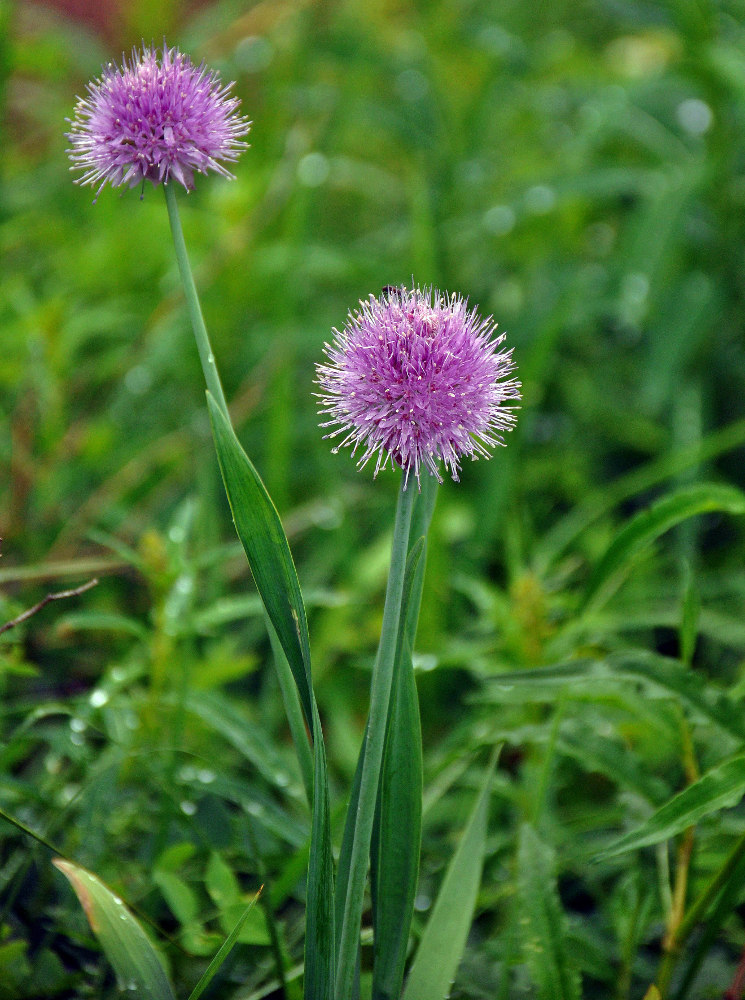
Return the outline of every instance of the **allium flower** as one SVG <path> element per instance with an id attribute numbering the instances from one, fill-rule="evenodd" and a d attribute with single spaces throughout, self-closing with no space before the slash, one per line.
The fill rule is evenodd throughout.
<path id="1" fill-rule="evenodd" d="M 122 69 L 109 63 L 100 79 L 89 84 L 87 97 L 78 100 L 67 138 L 71 144 L 69 154 L 75 169 L 84 171 L 77 183 L 98 185 L 97 196 L 108 181 L 113 187 L 124 185 L 134 187 L 147 179 L 156 184 L 174 179 L 190 191 L 194 185 L 194 172 L 213 170 L 225 177 L 233 177 L 220 161 L 235 161 L 247 144 L 239 139 L 248 133 L 250 122 L 235 113 L 240 101 L 228 95 L 232 84 L 223 87 L 217 74 L 204 66 L 194 67 L 189 58 L 175 48 L 158 50 L 144 46 L 141 53 L 134 49 L 129 64 L 125 58 Z"/>
<path id="2" fill-rule="evenodd" d="M 404 470 L 405 484 L 412 472 L 419 483 L 423 468 L 442 482 L 438 466 L 441 461 L 457 482 L 461 458 L 489 457 L 489 448 L 503 444 L 502 433 L 512 429 L 516 418 L 507 401 L 520 399 L 520 382 L 510 376 L 514 369 L 510 350 L 498 350 L 506 335 L 494 336 L 495 325 L 491 319 L 482 320 L 458 295 L 447 296 L 435 291 L 387 287 L 378 300 L 371 295 L 349 318 L 342 332 L 335 329 L 333 343 L 324 345 L 329 363 L 317 365 L 317 382 L 321 389 L 322 413 L 332 418 L 320 426 L 337 428 L 325 436 L 345 436 L 333 451 L 350 444 L 353 454 L 361 447 L 360 468 L 376 455 L 375 476 L 390 460 Z"/>

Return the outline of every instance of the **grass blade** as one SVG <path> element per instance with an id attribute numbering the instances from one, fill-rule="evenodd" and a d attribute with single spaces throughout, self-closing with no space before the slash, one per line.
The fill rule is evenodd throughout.
<path id="1" fill-rule="evenodd" d="M 241 915 L 233 929 L 211 961 L 189 996 L 188 1000 L 197 1000 L 208 986 L 228 956 L 238 938 L 247 918 L 258 900 L 261 890 L 259 890 Z"/>
<path id="2" fill-rule="evenodd" d="M 218 459 L 237 533 L 246 553 L 257 588 L 289 663 L 297 685 L 308 727 L 313 730 L 313 717 L 309 643 L 305 610 L 296 571 L 286 536 L 277 511 L 256 470 L 240 444 L 231 426 L 212 396 L 208 392 L 207 397 Z"/>
<path id="3" fill-rule="evenodd" d="M 486 771 L 485 780 L 458 847 L 450 863 L 430 918 L 422 936 L 408 979 L 404 993 L 404 1000 L 438 1000 L 447 996 L 457 971 L 473 919 L 482 870 L 485 847 L 490 785 L 497 758 L 496 751 Z"/>
<path id="4" fill-rule="evenodd" d="M 304 994 L 306 1000 L 332 997 L 335 989 L 336 953 L 333 862 L 330 827 L 330 812 L 326 755 L 317 708 L 313 701 L 314 759 L 314 785 L 310 859 L 309 857 L 306 921 Z"/>
<path id="5" fill-rule="evenodd" d="M 339 939 L 335 1000 L 349 1000 L 355 979 L 365 890 L 389 713 L 391 692 L 402 623 L 401 609 L 408 562 L 410 528 L 415 501 L 413 490 L 407 490 L 405 480 L 401 477 L 394 526 L 390 566 L 385 598 L 380 640 L 372 677 L 366 742 L 361 774 L 357 813 L 355 818 L 343 917 Z"/>
<path id="6" fill-rule="evenodd" d="M 691 445 L 669 452 L 609 484 L 605 484 L 558 521 L 537 544 L 535 556 L 535 569 L 541 575 L 547 573 L 549 569 L 592 524 L 622 502 L 654 487 L 668 479 L 707 462 L 720 455 L 745 445 L 745 420 L 738 420 Z"/>
<path id="7" fill-rule="evenodd" d="M 53 863 L 65 876 L 71 884 L 85 912 L 91 927 L 116 973 L 120 988 L 131 991 L 148 1000 L 176 1000 L 161 962 L 153 946 L 138 922 L 120 899 L 94 875 L 83 868 L 69 861 L 55 859 Z"/>
<path id="8" fill-rule="evenodd" d="M 525 688 L 525 700 L 552 702 L 563 696 L 572 697 L 574 692 L 567 682 L 577 682 L 576 694 L 584 694 L 590 689 L 594 694 L 619 689 L 628 678 L 644 681 L 651 693 L 662 692 L 679 698 L 695 716 L 706 719 L 716 724 L 721 731 L 741 742 L 745 737 L 745 723 L 742 712 L 731 698 L 722 690 L 705 681 L 702 676 L 684 667 L 679 661 L 641 650 L 634 650 L 608 656 L 601 660 L 577 660 L 548 667 L 501 674 L 487 688 L 488 700 L 500 703 L 507 697 L 512 699 L 520 689 Z"/>
<path id="9" fill-rule="evenodd" d="M 368 734 L 368 726 L 366 725 L 361 748 L 354 776 L 345 818 L 345 822 L 337 868 L 335 907 L 337 940 L 336 945 L 338 951 L 340 934 L 346 902 L 346 896 L 351 866 L 351 859 L 356 817 L 358 809 L 361 780 Z M 357 969 L 357 974 L 354 986 L 354 991 L 348 1000 L 357 1000 L 359 993 L 359 950 L 358 948 Z"/>
<path id="10" fill-rule="evenodd" d="M 615 538 L 593 571 L 587 586 L 583 602 L 585 609 L 596 608 L 604 602 L 617 584 L 618 579 L 630 565 L 638 552 L 658 537 L 682 521 L 696 515 L 718 511 L 734 514 L 745 514 L 745 493 L 731 486 L 716 484 L 697 484 L 679 490 L 664 497 L 649 508 L 642 511 L 629 520 Z"/>
<path id="11" fill-rule="evenodd" d="M 565 943 L 565 920 L 559 899 L 554 870 L 553 852 L 540 839 L 531 825 L 524 824 L 520 832 L 518 851 L 518 896 L 519 918 L 516 922 L 525 960 L 538 991 L 536 995 L 539 1000 L 580 1000 L 579 977 L 570 962 Z"/>
<path id="12" fill-rule="evenodd" d="M 392 692 L 371 852 L 371 881 L 373 896 L 374 955 L 372 1000 L 386 1000 L 400 996 L 418 877 L 421 845 L 423 769 L 421 727 L 408 632 L 416 629 L 416 622 L 409 628 L 409 609 L 415 596 L 417 606 L 421 590 L 422 575 L 419 571 L 425 540 L 421 537 L 411 549 L 407 563 Z"/>
<path id="13" fill-rule="evenodd" d="M 296 683 L 306 720 L 313 738 L 313 792 L 311 846 L 308 874 L 304 986 L 306 998 L 331 997 L 334 991 L 335 969 L 334 898 L 327 765 L 321 727 L 312 687 L 310 649 L 305 608 L 288 542 L 278 514 L 258 474 L 239 442 L 229 422 L 209 392 L 207 396 L 219 464 L 237 532 L 246 553 L 256 585 Z M 296 752 L 303 767 L 304 747 L 298 746 Z"/>
<path id="14" fill-rule="evenodd" d="M 603 857 L 613 856 L 664 841 L 680 833 L 713 812 L 736 805 L 745 794 L 745 756 L 738 756 L 712 769 L 675 796 L 653 814 L 639 827 L 619 839 L 602 852 Z"/>

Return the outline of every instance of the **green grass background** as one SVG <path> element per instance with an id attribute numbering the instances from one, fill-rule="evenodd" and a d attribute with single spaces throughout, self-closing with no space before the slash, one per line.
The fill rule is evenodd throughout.
<path id="1" fill-rule="evenodd" d="M 87 80 L 142 40 L 169 41 L 232 79 L 253 128 L 234 183 L 205 177 L 180 201 L 185 234 L 236 429 L 282 514 L 308 603 L 317 695 L 327 737 L 338 821 L 356 760 L 380 619 L 397 478 L 356 471 L 348 454 L 332 455 L 318 427 L 313 379 L 323 344 L 357 301 L 389 284 L 414 282 L 462 294 L 506 329 L 525 390 L 517 428 L 491 461 L 465 466 L 461 483 L 441 487 L 432 533 L 418 645 L 427 784 L 420 928 L 474 798 L 490 745 L 506 739 L 491 807 L 487 863 L 476 922 L 453 997 L 557 997 L 537 967 L 518 917 L 535 891 L 519 865 L 536 863 L 517 830 L 526 819 L 541 832 L 556 905 L 559 951 L 586 997 L 641 997 L 654 976 L 669 908 L 675 852 L 655 849 L 595 864 L 599 849 L 742 745 L 669 689 L 610 678 L 530 693 L 493 684 L 497 674 L 638 649 L 680 661 L 708 696 L 742 706 L 745 591 L 742 520 L 717 514 L 686 522 L 628 563 L 607 600 L 589 616 L 580 599 L 594 567 L 625 521 L 663 493 L 697 482 L 744 484 L 745 5 L 737 0 L 521 3 L 495 0 L 73 4 L 2 1 L 0 39 L 0 620 L 8 620 L 46 594 L 99 575 L 99 587 L 72 602 L 54 604 L 0 640 L 0 807 L 111 883 L 182 945 L 168 953 L 182 995 L 217 945 L 227 904 L 267 880 L 291 969 L 301 953 L 307 822 L 255 591 L 230 524 L 209 432 L 202 378 L 180 292 L 161 190 L 92 193 L 71 184 L 63 132 Z M 115 984 L 47 851 L 7 823 L 0 834 L 0 997 L 115 996 Z M 741 874 L 688 983 L 684 957 L 675 981 L 680 996 L 720 996 L 732 979 L 743 940 Z M 272 957 L 261 921 L 250 927 L 215 996 L 274 996 Z M 708 817 L 697 836 L 690 892 L 705 884 L 745 826 L 741 808 Z"/>

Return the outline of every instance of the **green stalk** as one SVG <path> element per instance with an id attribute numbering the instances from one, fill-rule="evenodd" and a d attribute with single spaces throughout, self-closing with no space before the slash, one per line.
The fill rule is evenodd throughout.
<path id="1" fill-rule="evenodd" d="M 383 752 L 400 618 L 402 594 L 412 515 L 416 493 L 412 485 L 406 490 L 402 476 L 395 519 L 391 559 L 384 609 L 380 642 L 373 672 L 365 757 L 361 776 L 359 798 L 350 860 L 349 875 L 340 938 L 335 996 L 337 1000 L 346 1000 L 352 996 L 373 824 Z"/>
<path id="2" fill-rule="evenodd" d="M 210 393 L 218 404 L 225 416 L 229 419 L 228 409 L 203 316 L 186 249 L 178 208 L 174 184 L 167 183 L 163 185 L 176 256 L 186 301 L 207 387 Z"/>
<path id="3" fill-rule="evenodd" d="M 745 833 L 737 840 L 725 862 L 693 904 L 675 932 L 674 937 L 668 942 L 666 953 L 661 963 L 656 982 L 662 997 L 666 997 L 672 975 L 674 965 L 682 949 L 692 932 L 701 921 L 717 896 L 727 884 L 733 872 L 745 854 Z"/>
<path id="4" fill-rule="evenodd" d="M 230 423 L 228 408 L 202 312 L 187 252 L 182 229 L 174 184 L 164 184 L 164 191 L 176 256 L 185 296 L 207 388 Z M 274 653 L 275 663 L 292 736 L 299 762 L 308 801 L 312 803 L 312 788 L 313 758 L 299 703 L 298 693 L 288 664 L 276 640 L 276 635 L 267 615 L 265 617 Z"/>

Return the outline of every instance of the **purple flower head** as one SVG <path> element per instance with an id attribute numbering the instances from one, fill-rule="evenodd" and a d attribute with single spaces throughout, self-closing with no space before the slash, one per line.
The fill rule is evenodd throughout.
<path id="1" fill-rule="evenodd" d="M 227 178 L 233 177 L 220 161 L 235 161 L 247 144 L 239 139 L 249 131 L 250 123 L 236 112 L 240 101 L 228 95 L 232 84 L 223 87 L 217 74 L 204 66 L 194 67 L 189 58 L 176 49 L 144 47 L 141 53 L 134 49 L 130 61 L 123 60 L 122 69 L 108 63 L 100 79 L 88 84 L 88 96 L 78 100 L 69 133 L 71 168 L 84 171 L 76 183 L 98 185 L 96 198 L 108 181 L 113 187 L 125 185 L 136 186 L 147 179 L 156 184 L 174 179 L 190 191 L 194 186 L 194 172 L 213 170 Z"/>
<path id="2" fill-rule="evenodd" d="M 442 481 L 438 464 L 442 461 L 456 482 L 462 457 L 489 457 L 489 449 L 504 443 L 502 435 L 514 426 L 516 417 L 508 401 L 520 399 L 520 382 L 510 376 L 514 369 L 510 350 L 499 350 L 505 335 L 494 336 L 495 325 L 491 318 L 483 320 L 460 297 L 427 290 L 387 287 L 378 300 L 371 295 L 349 318 L 342 332 L 335 330 L 333 343 L 324 347 L 329 363 L 317 365 L 317 382 L 320 387 L 321 413 L 330 417 L 322 426 L 335 428 L 326 437 L 344 437 L 333 451 L 350 444 L 353 454 L 361 447 L 360 468 L 376 455 L 375 474 L 390 461 L 403 469 L 406 482 L 412 472 L 419 482 L 422 469 Z"/>

